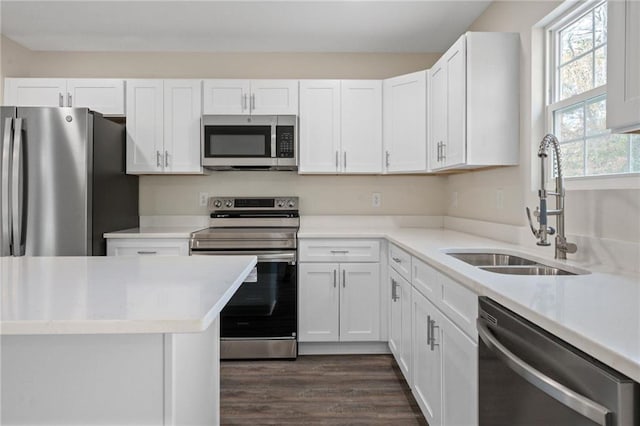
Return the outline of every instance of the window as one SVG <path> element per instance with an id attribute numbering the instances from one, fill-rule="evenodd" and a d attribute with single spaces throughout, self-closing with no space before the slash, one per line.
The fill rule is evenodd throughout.
<path id="1" fill-rule="evenodd" d="M 592 1 L 581 5 L 547 28 L 549 68 L 549 100 L 547 108 L 548 130 L 556 135 L 560 143 L 565 177 L 574 177 L 634 173 L 640 172 L 640 135 L 611 134 L 606 128 L 606 107 L 607 3 L 600 1 Z"/>

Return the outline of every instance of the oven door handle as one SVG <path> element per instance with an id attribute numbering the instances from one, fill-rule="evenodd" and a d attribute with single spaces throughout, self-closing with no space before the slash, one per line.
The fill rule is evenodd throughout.
<path id="1" fill-rule="evenodd" d="M 477 320 L 477 328 L 479 336 L 489 349 L 512 370 L 532 385 L 562 404 L 600 425 L 605 426 L 610 425 L 611 419 L 611 412 L 605 407 L 572 390 L 542 373 L 515 355 L 501 343 L 497 339 L 492 333 L 489 328 L 486 321 L 479 318 Z"/>
<path id="2" fill-rule="evenodd" d="M 273 263 L 278 262 L 286 262 L 292 265 L 296 264 L 296 252 L 254 252 L 232 251 L 218 251 L 220 250 L 213 251 L 207 250 L 209 251 L 192 251 L 190 255 L 231 255 L 256 256 L 258 262 L 269 262 Z"/>

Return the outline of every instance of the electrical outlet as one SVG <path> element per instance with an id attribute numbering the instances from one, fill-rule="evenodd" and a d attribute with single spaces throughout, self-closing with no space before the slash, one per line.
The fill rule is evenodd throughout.
<path id="1" fill-rule="evenodd" d="M 458 206 L 458 193 L 459 192 L 455 191 L 452 193 L 451 200 L 451 207 L 453 208 L 457 208 Z"/>
<path id="2" fill-rule="evenodd" d="M 199 206 L 201 207 L 205 207 L 207 206 L 209 194 L 205 192 L 200 192 L 199 195 Z"/>
<path id="3" fill-rule="evenodd" d="M 504 207 L 504 193 L 503 189 L 497 189 L 496 194 L 496 208 L 499 209 L 503 209 Z"/>
<path id="4" fill-rule="evenodd" d="M 381 205 L 381 193 L 380 193 L 374 192 L 376 193 L 372 193 L 372 207 L 377 208 L 379 208 Z"/>

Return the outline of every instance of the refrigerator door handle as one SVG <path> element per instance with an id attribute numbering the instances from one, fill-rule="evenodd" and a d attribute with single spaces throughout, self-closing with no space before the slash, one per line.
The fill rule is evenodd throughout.
<path id="1" fill-rule="evenodd" d="M 13 245 L 13 256 L 21 256 L 25 254 L 22 250 L 24 246 L 22 227 L 23 202 L 24 198 L 20 187 L 22 168 L 22 119 L 17 117 L 14 121 L 14 138 L 12 163 L 11 192 L 12 225 Z"/>
<path id="2" fill-rule="evenodd" d="M 10 171 L 11 163 L 10 159 L 12 148 L 12 135 L 13 119 L 7 116 L 5 123 L 1 156 L 2 166 L 1 187 L 0 191 L 1 197 L 0 203 L 1 207 L 0 216 L 0 241 L 1 245 L 0 250 L 0 256 L 7 256 L 11 255 L 11 241 L 10 243 L 11 233 L 10 206 Z"/>

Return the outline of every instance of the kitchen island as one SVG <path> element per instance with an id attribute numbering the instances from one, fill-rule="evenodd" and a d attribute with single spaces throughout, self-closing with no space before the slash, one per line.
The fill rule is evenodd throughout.
<path id="1" fill-rule="evenodd" d="M 257 263 L 254 256 L 143 257 L 28 257 L 0 259 L 1 406 L 0 423 L 4 425 L 22 424 L 197 425 L 219 425 L 219 313 Z"/>

